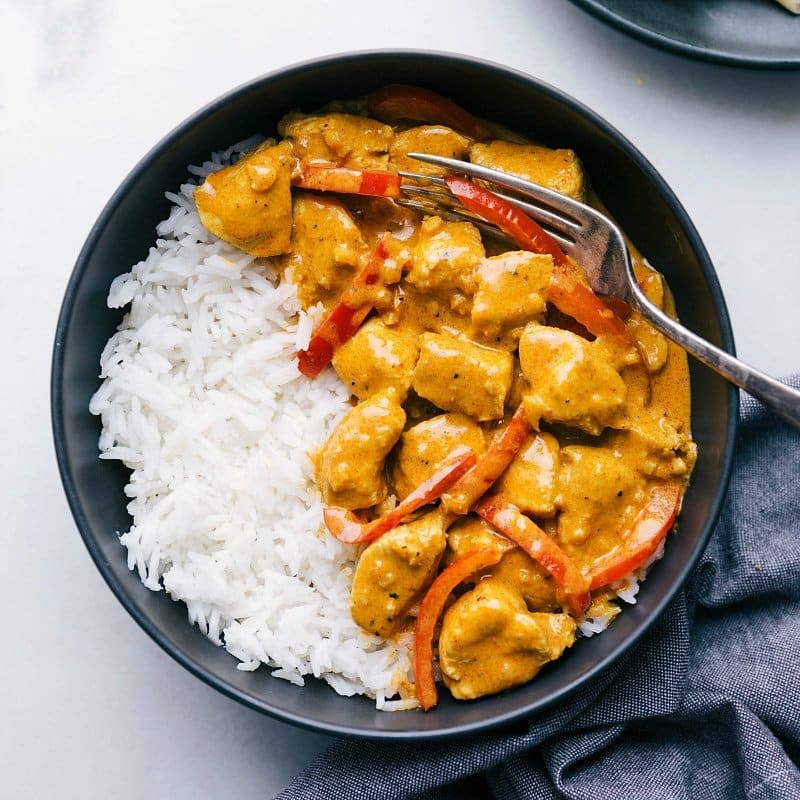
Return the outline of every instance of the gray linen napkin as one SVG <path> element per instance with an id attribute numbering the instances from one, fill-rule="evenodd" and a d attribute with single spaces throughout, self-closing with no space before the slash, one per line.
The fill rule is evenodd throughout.
<path id="1" fill-rule="evenodd" d="M 672 800 L 800 798 L 800 456 L 800 434 L 764 412 L 759 403 L 743 393 L 740 430 L 733 479 L 718 526 L 689 584 L 632 654 L 568 704 L 506 730 L 438 743 L 380 743 L 348 739 L 337 740 L 286 788 L 276 800 L 324 800 L 495 797 L 501 800 L 560 798 Z M 786 381 L 800 388 L 800 375 Z"/>

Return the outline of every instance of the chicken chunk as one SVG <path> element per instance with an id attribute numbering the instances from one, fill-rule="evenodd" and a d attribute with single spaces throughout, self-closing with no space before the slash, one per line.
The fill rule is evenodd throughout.
<path id="1" fill-rule="evenodd" d="M 422 222 L 412 260 L 412 266 L 406 278 L 408 283 L 435 297 L 451 308 L 460 310 L 465 314 L 469 312 L 469 303 L 477 287 L 476 271 L 485 254 L 479 230 L 469 222 L 447 222 L 438 217 L 429 217 Z"/>
<path id="2" fill-rule="evenodd" d="M 413 375 L 412 386 L 418 394 L 446 411 L 459 411 L 479 421 L 483 421 L 502 418 L 513 375 L 513 357 L 507 352 L 485 347 L 466 339 L 460 339 L 444 334 L 425 333 L 420 338 L 420 355 Z"/>
<path id="3" fill-rule="evenodd" d="M 354 221 L 346 209 L 335 199 L 298 193 L 294 202 L 291 252 L 284 260 L 284 267 L 291 269 L 301 302 L 306 309 L 320 301 L 328 308 L 337 301 L 368 254 L 368 249 Z"/>
<path id="4" fill-rule="evenodd" d="M 474 550 L 485 549 L 498 549 L 506 553 L 518 548 L 513 542 L 499 533 L 485 520 L 473 514 L 470 514 L 456 521 L 447 531 L 448 559 L 456 558 Z"/>
<path id="5" fill-rule="evenodd" d="M 316 460 L 316 478 L 325 503 L 350 509 L 366 508 L 381 502 L 389 495 L 383 474 L 384 460 L 401 435 L 405 423 L 406 415 L 393 390 L 385 390 L 360 403 L 346 413 L 323 446 Z"/>
<path id="6" fill-rule="evenodd" d="M 386 637 L 401 626 L 409 609 L 423 590 L 433 579 L 446 544 L 443 515 L 436 510 L 407 524 L 394 528 L 370 544 L 361 555 L 356 568 L 352 586 L 350 603 L 352 620 L 371 633 Z"/>
<path id="7" fill-rule="evenodd" d="M 575 153 L 568 149 L 552 149 L 536 145 L 521 144 L 498 140 L 489 142 L 473 144 L 470 151 L 470 159 L 473 163 L 507 172 L 580 200 L 585 198 L 586 189 L 584 172 L 581 164 Z"/>
<path id="8" fill-rule="evenodd" d="M 411 268 L 413 244 L 420 222 L 419 214 L 411 209 L 396 204 L 392 199 L 359 195 L 342 195 L 342 200 L 353 215 L 364 238 L 371 251 L 387 231 L 396 243 L 393 248 L 392 257 L 397 263 L 398 270 L 405 271 Z"/>
<path id="9" fill-rule="evenodd" d="M 514 591 L 522 596 L 528 609 L 534 611 L 552 611 L 562 609 L 562 600 L 558 586 L 547 570 L 518 547 L 508 553 L 503 558 L 489 573 L 496 579 L 512 587 Z"/>
<path id="10" fill-rule="evenodd" d="M 474 297 L 471 314 L 473 330 L 481 339 L 499 344 L 508 335 L 506 344 L 514 348 L 525 325 L 532 320 L 542 321 L 545 310 L 553 266 L 552 257 L 523 251 L 514 251 L 485 259 L 477 269 L 477 291 Z"/>
<path id="11" fill-rule="evenodd" d="M 388 165 L 389 151 L 394 138 L 394 133 L 391 127 L 373 119 L 350 114 L 332 113 L 318 116 L 288 115 L 281 120 L 278 127 L 280 134 L 292 143 L 295 154 L 301 161 L 322 161 L 353 169 L 386 169 Z"/>
<path id="12" fill-rule="evenodd" d="M 683 429 L 667 416 L 655 416 L 648 407 L 642 410 L 637 416 L 626 423 L 626 432 L 618 437 L 614 442 L 616 446 L 631 462 L 639 465 L 640 472 L 646 476 L 662 479 L 683 478 L 692 472 L 697 456 L 697 446 L 692 440 L 689 431 Z"/>
<path id="13" fill-rule="evenodd" d="M 572 332 L 531 323 L 525 330 L 520 340 L 519 355 L 523 373 L 530 386 L 524 397 L 526 412 L 532 424 L 537 427 L 540 420 L 562 423 L 582 430 L 592 435 L 597 435 L 610 425 L 625 402 L 626 386 L 600 339 L 591 343 Z"/>
<path id="14" fill-rule="evenodd" d="M 263 257 L 277 255 L 289 250 L 292 231 L 292 205 L 290 183 L 294 160 L 291 146 L 285 142 L 277 144 L 269 140 L 253 151 L 242 157 L 237 163 L 210 174 L 195 191 L 194 195 L 201 222 L 214 235 L 255 256 Z"/>
<path id="15" fill-rule="evenodd" d="M 494 577 L 479 582 L 475 588 L 460 597 L 447 611 L 444 617 L 439 642 L 439 662 L 445 684 L 456 699 L 471 699 L 505 690 L 531 680 L 547 662 L 557 659 L 574 642 L 576 625 L 569 615 L 528 611 L 523 598 L 509 586 Z"/>
<path id="16" fill-rule="evenodd" d="M 378 318 L 373 318 L 361 326 L 354 336 L 337 350 L 333 358 L 333 365 L 342 380 L 359 399 L 363 400 L 390 387 L 396 390 L 399 402 L 404 402 L 409 389 L 419 350 L 418 337 L 407 333 L 402 329 L 387 326 Z"/>
<path id="17" fill-rule="evenodd" d="M 538 433 L 528 437 L 523 446 L 511 462 L 497 483 L 497 489 L 511 502 L 527 514 L 538 517 L 552 517 L 555 512 L 555 499 L 559 462 L 559 445 L 557 439 L 549 433 Z"/>
<path id="18" fill-rule="evenodd" d="M 645 479 L 633 469 L 619 451 L 608 448 L 577 445 L 562 448 L 556 503 L 561 510 L 558 520 L 558 539 L 569 548 L 577 545 L 581 553 L 590 556 L 598 552 L 606 552 L 606 542 L 611 546 L 634 519 L 646 498 Z"/>
<path id="19" fill-rule="evenodd" d="M 468 153 L 470 140 L 448 127 L 441 125 L 424 125 L 405 130 L 397 134 L 390 150 L 390 163 L 399 170 L 419 173 L 425 175 L 442 175 L 446 170 L 408 157 L 408 152 L 419 152 L 459 159 L 464 159 Z"/>
<path id="20" fill-rule="evenodd" d="M 479 456 L 485 449 L 483 431 L 470 417 L 460 413 L 446 413 L 421 422 L 406 430 L 401 437 L 392 471 L 392 480 L 397 496 L 402 499 L 433 474 L 454 448 L 461 444 L 471 447 Z"/>

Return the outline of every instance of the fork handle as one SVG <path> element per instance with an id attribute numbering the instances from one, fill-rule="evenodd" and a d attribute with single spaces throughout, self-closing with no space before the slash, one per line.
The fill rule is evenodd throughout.
<path id="1" fill-rule="evenodd" d="M 656 306 L 639 290 L 637 285 L 634 290 L 636 304 L 641 313 L 652 325 L 698 360 L 737 386 L 751 394 L 785 421 L 800 430 L 800 391 L 795 389 L 752 367 L 717 347 L 677 322 Z"/>

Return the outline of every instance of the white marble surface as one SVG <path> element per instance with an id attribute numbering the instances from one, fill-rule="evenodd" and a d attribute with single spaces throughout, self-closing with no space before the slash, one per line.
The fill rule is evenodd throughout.
<path id="1" fill-rule="evenodd" d="M 0 397 L 2 505 L 0 509 L 0 599 L 5 616 L 0 663 L 0 771 L 4 798 L 126 798 L 272 797 L 328 740 L 261 716 L 210 690 L 162 653 L 116 603 L 85 552 L 61 491 L 51 442 L 48 392 L 50 349 L 63 289 L 85 236 L 114 188 L 152 144 L 198 107 L 240 83 L 291 62 L 336 52 L 385 46 L 455 51 L 499 61 L 544 79 L 587 103 L 629 136 L 670 182 L 706 241 L 727 297 L 741 356 L 778 375 L 800 369 L 800 235 L 800 73 L 753 72 L 684 60 L 652 49 L 608 29 L 562 0 L 507 0 L 495 3 L 407 0 L 390 12 L 382 4 L 363 0 L 268 2 L 264 0 L 110 0 L 0 0 L 0 230 L 12 248 L 2 263 L 6 289 L 0 300 L 0 345 L 8 373 Z"/>

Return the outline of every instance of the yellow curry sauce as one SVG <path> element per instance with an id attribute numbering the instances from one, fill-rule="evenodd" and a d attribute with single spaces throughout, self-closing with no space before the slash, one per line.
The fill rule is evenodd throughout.
<path id="1" fill-rule="evenodd" d="M 333 356 L 333 367 L 353 394 L 353 405 L 315 456 L 316 478 L 324 504 L 356 512 L 365 521 L 382 515 L 431 477 L 458 445 L 466 445 L 480 458 L 521 404 L 531 431 L 492 489 L 536 523 L 586 577 L 625 546 L 625 537 L 640 519 L 653 487 L 668 484 L 685 489 L 696 457 L 690 434 L 688 373 L 685 354 L 631 312 L 625 322 L 628 335 L 593 335 L 553 308 L 549 295 L 554 266 L 552 256 L 505 248 L 483 238 L 475 225 L 415 213 L 383 198 L 301 191 L 290 187 L 304 164 L 321 162 L 355 170 L 409 170 L 435 175 L 438 170 L 407 157 L 416 150 L 465 159 L 516 174 L 584 201 L 595 202 L 576 154 L 496 137 L 477 141 L 443 124 L 386 123 L 367 117 L 363 100 L 314 115 L 289 114 L 279 125 L 280 141 L 269 140 L 235 164 L 209 176 L 195 193 L 200 218 L 212 233 L 255 255 L 276 257 L 296 284 L 302 305 L 333 308 L 381 239 L 389 249 L 378 284 L 367 298 L 374 312 Z M 366 631 L 385 638 L 412 627 L 420 599 L 441 570 L 469 551 L 490 548 L 504 554 L 497 565 L 468 578 L 453 595 L 442 619 L 438 643 L 441 678 L 456 699 L 476 698 L 526 682 L 575 642 L 577 624 L 552 573 L 486 521 L 446 496 L 441 503 L 429 504 L 361 549 L 351 591 L 351 616 Z M 674 315 L 673 301 L 663 280 L 631 247 L 638 279 L 651 299 Z M 586 617 L 610 619 L 618 612 L 613 586 L 594 586 Z"/>

